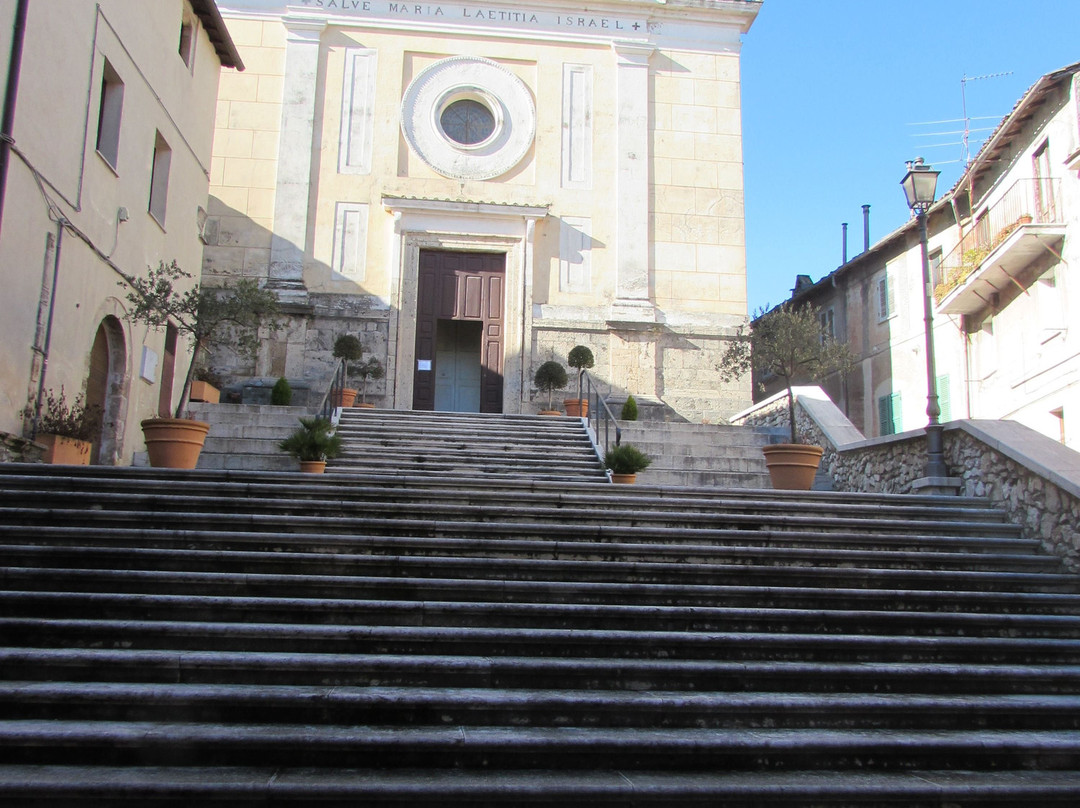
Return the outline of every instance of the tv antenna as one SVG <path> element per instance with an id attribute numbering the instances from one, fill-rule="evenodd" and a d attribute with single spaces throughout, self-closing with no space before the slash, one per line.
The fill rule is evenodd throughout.
<path id="1" fill-rule="evenodd" d="M 970 119 L 967 113 L 966 100 L 966 86 L 967 82 L 991 79 L 1012 75 L 1012 71 L 969 77 L 964 74 L 961 80 L 962 104 L 962 109 L 964 128 L 963 133 L 962 156 L 962 162 L 966 167 L 970 162 L 969 140 L 970 130 Z"/>

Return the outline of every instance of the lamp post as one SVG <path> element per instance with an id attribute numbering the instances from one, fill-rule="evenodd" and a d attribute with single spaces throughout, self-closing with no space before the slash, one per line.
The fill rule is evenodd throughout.
<path id="1" fill-rule="evenodd" d="M 908 205 L 916 215 L 919 229 L 922 269 L 927 378 L 927 460 L 925 476 L 929 478 L 943 478 L 948 476 L 948 470 L 944 460 L 942 426 L 939 421 L 940 411 L 937 389 L 933 332 L 933 289 L 930 274 L 927 241 L 927 211 L 933 204 L 939 172 L 934 170 L 919 157 L 907 163 L 907 173 L 901 182 Z"/>

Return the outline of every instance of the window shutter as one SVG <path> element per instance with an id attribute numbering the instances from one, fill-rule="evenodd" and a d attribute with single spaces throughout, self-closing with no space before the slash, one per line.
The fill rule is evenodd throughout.
<path id="1" fill-rule="evenodd" d="M 879 320 L 884 320 L 889 317 L 893 306 L 893 299 L 887 274 L 883 274 L 878 282 L 878 312 Z"/>
<path id="2" fill-rule="evenodd" d="M 900 392 L 894 392 L 891 397 L 892 424 L 893 428 L 892 434 L 896 434 L 903 431 L 902 422 L 902 415 L 901 396 Z"/>
<path id="3" fill-rule="evenodd" d="M 952 420 L 951 415 L 951 401 L 949 381 L 949 376 L 945 374 L 937 377 L 937 384 L 938 400 L 940 411 L 939 421 L 942 423 Z"/>

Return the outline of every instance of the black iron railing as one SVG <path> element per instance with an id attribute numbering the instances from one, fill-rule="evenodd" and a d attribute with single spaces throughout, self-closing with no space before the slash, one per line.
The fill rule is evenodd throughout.
<path id="1" fill-rule="evenodd" d="M 598 386 L 587 371 L 583 371 L 584 387 L 584 397 L 588 404 L 587 422 L 592 433 L 598 455 L 602 462 L 609 447 L 613 445 L 618 446 L 621 441 L 621 430 L 611 410 L 601 394 Z"/>
<path id="2" fill-rule="evenodd" d="M 318 410 L 320 416 L 332 420 L 337 404 L 341 399 L 341 393 L 345 385 L 345 359 L 339 359 L 332 378 L 331 382 Z"/>

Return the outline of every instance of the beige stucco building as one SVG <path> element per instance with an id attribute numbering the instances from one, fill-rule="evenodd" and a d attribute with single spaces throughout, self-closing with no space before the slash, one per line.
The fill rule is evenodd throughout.
<path id="1" fill-rule="evenodd" d="M 1039 77 L 995 130 L 952 188 L 938 188 L 938 200 L 928 213 L 928 260 L 932 271 L 935 374 L 942 419 L 1004 419 L 1017 421 L 1072 448 L 1080 448 L 1080 333 L 1075 326 L 1080 301 L 1080 62 Z M 814 284 L 806 283 L 792 295 L 796 305 L 813 304 L 822 310 L 822 325 L 849 344 L 860 359 L 858 369 L 845 379 L 831 378 L 824 385 L 834 401 L 869 438 L 920 429 L 927 424 L 927 381 L 921 247 L 914 219 Z"/>
<path id="2" fill-rule="evenodd" d="M 719 418 L 749 402 L 749 384 L 720 388 L 714 358 L 746 314 L 739 50 L 760 6 L 748 0 L 607 0 L 590 4 L 512 0 L 495 4 L 464 2 L 399 3 L 382 0 L 221 0 L 220 8 L 247 70 L 222 74 L 203 277 L 211 284 L 242 276 L 256 278 L 276 291 L 289 312 L 289 327 L 268 341 L 254 365 L 217 357 L 236 385 L 283 376 L 318 398 L 330 382 L 332 341 L 341 333 L 354 333 L 388 370 L 371 399 L 388 408 L 534 412 L 532 377 L 537 365 L 584 343 L 596 354 L 595 374 L 618 392 L 656 398 L 686 418 Z"/>
<path id="3" fill-rule="evenodd" d="M 80 392 L 105 409 L 105 424 L 93 450 L 96 463 L 130 463 L 134 452 L 143 448 L 139 420 L 172 407 L 182 385 L 173 383 L 170 356 L 182 357 L 185 346 L 166 334 L 126 322 L 123 277 L 145 273 L 146 266 L 173 260 L 197 275 L 202 260 L 201 221 L 205 216 L 220 65 L 240 66 L 239 58 L 212 0 L 63 0 L 49 3 L 0 0 L 0 67 L 6 79 L 13 71 L 17 93 L 5 100 L 10 139 L 0 191 L 0 345 L 0 435 L 23 436 L 22 410 L 44 391 L 64 389 L 68 401 Z M 20 59 L 11 60 L 21 8 L 26 10 Z"/>

